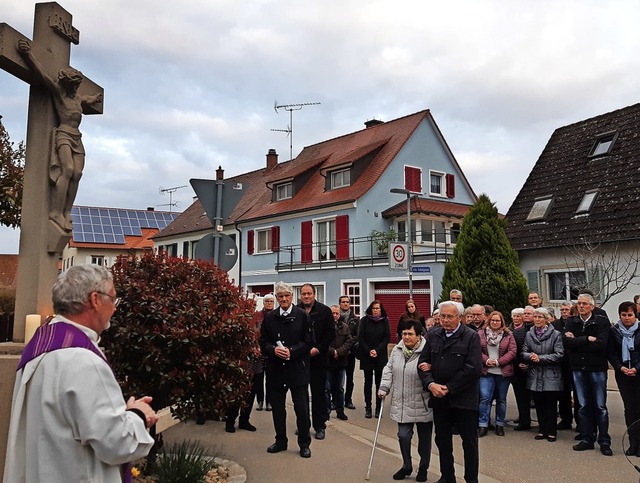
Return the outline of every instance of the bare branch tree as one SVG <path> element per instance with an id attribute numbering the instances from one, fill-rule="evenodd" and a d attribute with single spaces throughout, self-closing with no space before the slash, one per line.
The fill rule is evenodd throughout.
<path id="1" fill-rule="evenodd" d="M 624 247 L 617 243 L 593 243 L 583 238 L 580 243 L 564 247 L 565 252 L 564 259 L 566 267 L 570 270 L 578 269 L 584 272 L 585 280 L 585 288 L 591 289 L 599 303 L 603 305 L 609 300 L 618 294 L 623 292 L 631 285 L 640 285 L 640 249 L 636 247 Z"/>

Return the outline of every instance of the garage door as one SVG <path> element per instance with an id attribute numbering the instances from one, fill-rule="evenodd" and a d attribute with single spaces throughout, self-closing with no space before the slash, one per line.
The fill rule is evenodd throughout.
<path id="1" fill-rule="evenodd" d="M 404 312 L 406 302 L 409 298 L 409 286 L 408 281 L 394 281 L 392 282 L 376 282 L 374 285 L 374 297 L 382 303 L 387 313 L 391 327 L 391 342 L 398 342 L 396 334 L 398 322 L 400 317 Z M 426 318 L 431 315 L 431 300 L 430 281 L 420 280 L 422 281 L 413 281 L 413 298 L 420 313 Z"/>

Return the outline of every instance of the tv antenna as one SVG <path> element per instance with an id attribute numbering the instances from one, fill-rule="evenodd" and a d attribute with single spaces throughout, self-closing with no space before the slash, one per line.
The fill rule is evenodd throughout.
<path id="1" fill-rule="evenodd" d="M 293 160 L 292 151 L 293 127 L 292 117 L 293 111 L 301 110 L 304 106 L 319 105 L 322 103 L 318 102 L 305 103 L 289 104 L 278 104 L 277 99 L 274 103 L 274 109 L 277 114 L 279 109 L 283 109 L 289 112 L 290 118 L 289 124 L 286 129 L 271 129 L 271 131 L 282 132 L 286 132 L 290 139 L 290 160 Z"/>
<path id="2" fill-rule="evenodd" d="M 169 203 L 158 205 L 155 206 L 169 206 L 169 211 L 171 214 L 171 208 L 174 206 L 178 207 L 178 202 L 173 202 L 173 193 L 177 191 L 179 189 L 186 188 L 189 186 L 187 185 L 184 185 L 180 186 L 168 188 L 159 187 L 159 193 L 164 196 L 165 193 L 169 193 L 170 199 Z"/>

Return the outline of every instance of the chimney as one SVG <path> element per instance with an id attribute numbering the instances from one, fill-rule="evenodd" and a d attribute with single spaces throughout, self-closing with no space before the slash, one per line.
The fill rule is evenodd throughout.
<path id="1" fill-rule="evenodd" d="M 266 156 L 266 166 L 267 170 L 270 170 L 274 168 L 278 163 L 278 154 L 277 154 L 275 149 L 271 148 L 268 152 Z"/>
<path id="2" fill-rule="evenodd" d="M 377 125 L 382 124 L 385 122 L 381 120 L 378 120 L 374 118 L 374 119 L 369 120 L 364 123 L 367 129 Z"/>
<path id="3" fill-rule="evenodd" d="M 153 207 L 147 207 L 147 211 L 155 211 L 155 208 Z"/>
<path id="4" fill-rule="evenodd" d="M 223 170 L 220 165 L 216 171 L 216 181 L 220 181 L 224 179 L 224 170 Z"/>

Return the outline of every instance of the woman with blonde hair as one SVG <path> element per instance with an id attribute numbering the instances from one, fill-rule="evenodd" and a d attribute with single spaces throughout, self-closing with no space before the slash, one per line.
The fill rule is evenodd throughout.
<path id="1" fill-rule="evenodd" d="M 480 379 L 479 431 L 477 436 L 482 437 L 487 435 L 494 392 L 496 393 L 495 428 L 496 435 L 501 436 L 505 435 L 504 429 L 507 403 L 507 394 L 511 378 L 514 373 L 513 362 L 516 356 L 516 343 L 511 332 L 507 327 L 502 313 L 498 311 L 492 311 L 485 325 L 478 332 L 482 351 L 483 365 L 483 374 Z"/>

